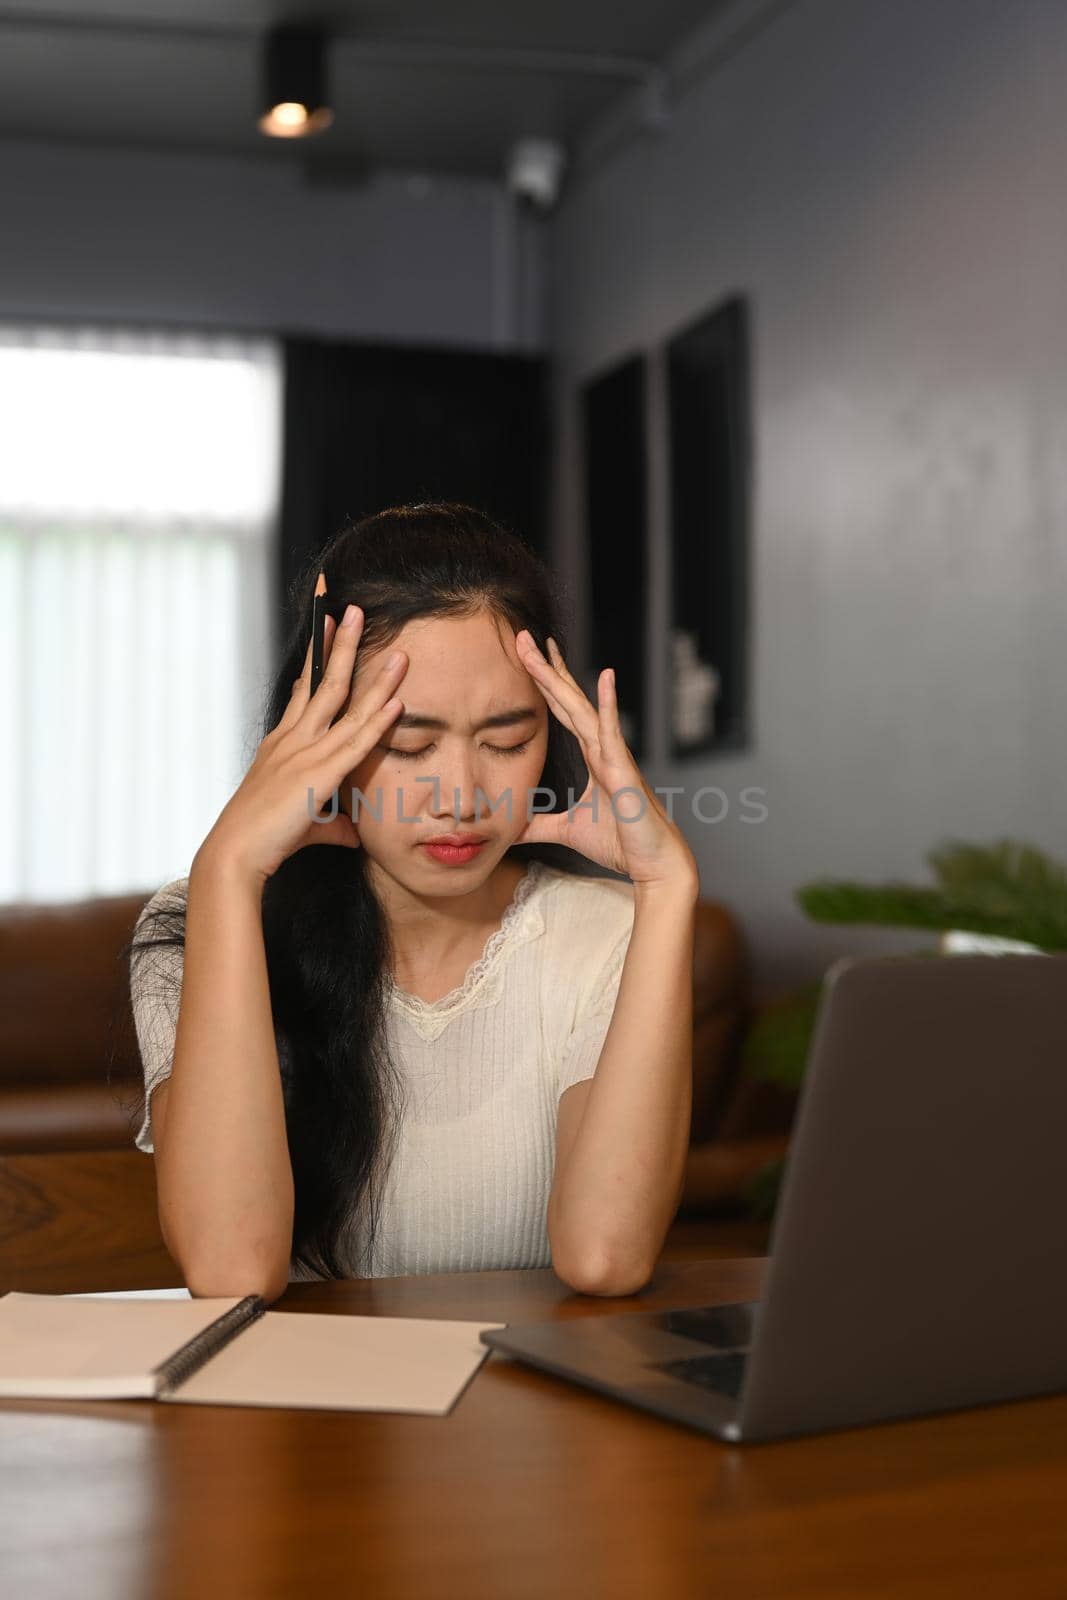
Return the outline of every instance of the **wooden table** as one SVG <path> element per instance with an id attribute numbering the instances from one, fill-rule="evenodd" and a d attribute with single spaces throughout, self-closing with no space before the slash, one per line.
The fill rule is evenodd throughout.
<path id="1" fill-rule="evenodd" d="M 446 1418 L 111 1402 L 0 1401 L 0 1588 L 14 1600 L 51 1596 L 84 1600 L 235 1600 L 358 1595 L 369 1600 L 552 1600 L 558 1596 L 597 1600 L 879 1597 L 1060 1600 L 1067 1595 L 1067 1398 L 1041 1399 L 767 1445 L 734 1448 L 493 1354 Z M 549 1269 L 292 1286 L 277 1309 L 515 1321 L 729 1301 L 757 1296 L 765 1263 L 760 1259 L 664 1260 L 642 1295 L 614 1301 L 570 1294 Z"/>

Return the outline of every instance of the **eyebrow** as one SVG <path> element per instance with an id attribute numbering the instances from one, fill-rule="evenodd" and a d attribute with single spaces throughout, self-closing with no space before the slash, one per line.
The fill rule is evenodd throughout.
<path id="1" fill-rule="evenodd" d="M 533 707 L 524 706 L 512 708 L 496 714 L 479 723 L 472 731 L 477 732 L 487 728 L 509 727 L 536 719 L 537 714 Z M 419 713 L 405 713 L 396 719 L 392 726 L 395 730 L 410 728 L 441 730 L 447 730 L 449 725 L 445 720 Z"/>

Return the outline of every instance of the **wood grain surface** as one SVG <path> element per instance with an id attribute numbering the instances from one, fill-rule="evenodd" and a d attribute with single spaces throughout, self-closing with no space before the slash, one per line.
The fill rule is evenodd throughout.
<path id="1" fill-rule="evenodd" d="M 0 1401 L 0 1567 L 5 1595 L 97 1600 L 337 1596 L 512 1600 L 684 1597 L 943 1600 L 955 1596 L 1061 1600 L 1067 1589 L 1067 1398 L 1035 1400 L 767 1445 L 731 1447 L 492 1353 L 447 1418 L 121 1402 Z M 716 1260 L 664 1260 L 642 1294 L 617 1301 L 571 1294 L 550 1271 L 459 1274 L 292 1286 L 277 1310 L 473 1318 L 509 1322 L 729 1301 L 758 1295 L 764 1261 L 726 1256 Z"/>

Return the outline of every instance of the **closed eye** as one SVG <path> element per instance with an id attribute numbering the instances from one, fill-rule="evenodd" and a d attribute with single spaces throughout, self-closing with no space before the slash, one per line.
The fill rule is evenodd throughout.
<path id="1" fill-rule="evenodd" d="M 386 746 L 380 746 L 384 751 L 401 759 L 421 759 L 432 751 L 434 747 L 432 743 L 417 751 L 402 750 L 398 748 Z M 532 741 L 528 739 L 512 747 L 505 747 L 485 746 L 492 752 L 507 756 L 519 754 L 526 750 Z"/>

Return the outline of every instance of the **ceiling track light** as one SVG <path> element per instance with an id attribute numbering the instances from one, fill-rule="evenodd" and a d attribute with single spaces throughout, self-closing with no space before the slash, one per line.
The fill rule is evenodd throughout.
<path id="1" fill-rule="evenodd" d="M 328 103 L 326 68 L 327 36 L 321 28 L 298 24 L 280 24 L 266 34 L 263 51 L 261 109 L 257 127 L 267 136 L 282 138 L 302 138 L 315 134 L 330 126 L 335 117 Z"/>

